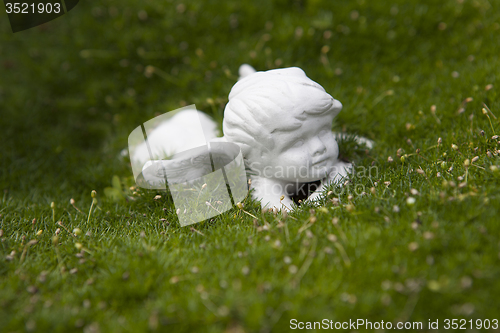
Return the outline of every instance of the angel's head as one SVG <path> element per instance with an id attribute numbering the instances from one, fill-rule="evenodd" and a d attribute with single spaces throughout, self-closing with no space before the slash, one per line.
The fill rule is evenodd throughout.
<path id="1" fill-rule="evenodd" d="M 289 180 L 311 181 L 320 179 L 328 173 L 338 156 L 338 146 L 331 130 L 332 120 L 342 108 L 341 103 L 330 96 L 320 85 L 308 78 L 301 69 L 295 67 L 254 73 L 236 83 L 229 94 L 229 101 L 225 109 L 223 127 L 224 136 L 230 141 L 239 144 L 248 166 L 265 177 Z"/>

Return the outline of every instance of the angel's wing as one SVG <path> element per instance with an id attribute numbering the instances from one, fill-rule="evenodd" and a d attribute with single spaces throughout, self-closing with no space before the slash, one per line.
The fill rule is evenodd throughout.
<path id="1" fill-rule="evenodd" d="M 142 169 L 142 179 L 146 184 L 147 188 L 164 189 L 166 183 L 172 184 L 187 183 L 200 178 L 231 163 L 239 153 L 238 146 L 226 143 L 217 142 L 213 142 L 208 146 L 203 146 L 192 149 L 176 154 L 170 160 L 152 160 L 147 162 Z"/>
<path id="2" fill-rule="evenodd" d="M 207 145 L 200 147 L 188 150 L 175 155 L 169 160 L 152 160 L 147 162 L 142 169 L 142 175 L 145 181 L 153 188 L 164 188 L 167 182 L 172 184 L 185 183 L 199 178 L 212 172 L 212 165 Z"/>

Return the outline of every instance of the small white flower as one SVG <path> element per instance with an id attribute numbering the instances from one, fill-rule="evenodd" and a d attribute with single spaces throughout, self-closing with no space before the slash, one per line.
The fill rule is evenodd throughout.
<path id="1" fill-rule="evenodd" d="M 415 204 L 416 200 L 414 197 L 408 197 L 406 201 L 407 205 L 411 206 Z"/>

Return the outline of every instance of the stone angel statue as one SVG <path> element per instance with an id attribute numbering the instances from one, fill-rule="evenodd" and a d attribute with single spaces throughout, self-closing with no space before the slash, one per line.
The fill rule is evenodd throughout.
<path id="1" fill-rule="evenodd" d="M 149 135 L 157 144 L 137 149 L 131 157 L 132 162 L 143 163 L 143 179 L 156 180 L 166 179 L 176 182 L 188 181 L 213 170 L 214 164 L 224 165 L 230 162 L 237 152 L 226 153 L 229 148 L 222 143 L 234 143 L 241 151 L 252 197 L 260 201 L 263 208 L 292 209 L 295 204 L 293 200 L 306 184 L 315 183 L 317 187 L 306 200 L 316 200 L 330 183 L 339 181 L 346 177 L 352 168 L 352 164 L 339 160 L 339 149 L 335 133 L 331 131 L 333 118 L 342 110 L 342 104 L 326 92 L 323 87 L 306 76 L 302 69 L 295 67 L 258 72 L 248 65 L 242 65 L 239 70 L 240 78 L 229 93 L 229 100 L 225 108 L 222 127 L 223 137 L 218 137 L 217 124 L 207 115 L 193 109 L 184 110 L 155 128 Z M 192 142 L 199 142 L 207 140 L 212 148 L 212 159 L 204 149 L 192 149 Z M 202 124 L 203 130 L 191 131 L 193 117 L 198 117 Z M 148 159 L 151 153 L 156 156 L 158 152 L 163 152 L 165 156 L 173 156 L 171 160 Z M 358 142 L 371 148 L 372 141 L 362 138 L 357 138 Z"/>

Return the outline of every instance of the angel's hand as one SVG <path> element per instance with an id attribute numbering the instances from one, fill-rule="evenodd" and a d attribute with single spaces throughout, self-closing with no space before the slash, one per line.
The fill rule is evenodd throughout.
<path id="1" fill-rule="evenodd" d="M 261 200 L 261 207 L 264 209 L 275 208 L 279 210 L 292 210 L 294 204 L 293 202 L 286 193 L 286 184 L 278 180 L 273 179 L 254 176 L 251 183 L 250 187 L 253 191 L 252 192 L 252 197 L 257 200 Z"/>

